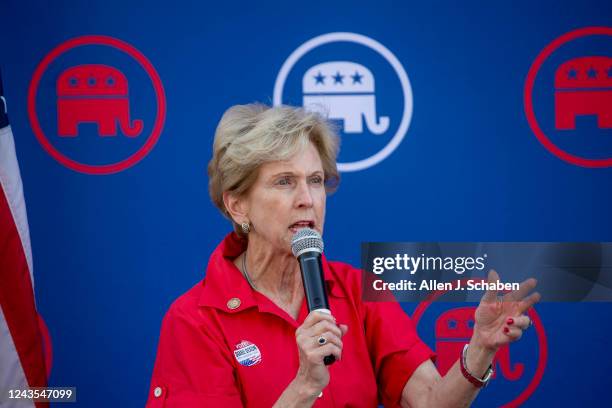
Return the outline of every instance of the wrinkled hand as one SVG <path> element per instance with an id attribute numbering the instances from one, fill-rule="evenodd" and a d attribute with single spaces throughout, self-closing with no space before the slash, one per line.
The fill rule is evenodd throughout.
<path id="1" fill-rule="evenodd" d="M 345 324 L 337 325 L 335 319 L 332 315 L 315 311 L 311 311 L 301 326 L 296 329 L 296 340 L 299 352 L 299 364 L 300 364 L 296 378 L 303 384 L 317 393 L 327 386 L 329 382 L 329 374 L 328 367 L 324 365 L 324 357 L 328 355 L 334 355 L 337 361 L 341 359 L 343 345 L 341 339 L 349 328 Z M 326 339 L 326 343 L 323 345 L 318 344 L 317 340 L 321 335 Z"/>
<path id="2" fill-rule="evenodd" d="M 497 290 L 488 290 L 484 295 L 475 313 L 474 338 L 483 349 L 496 351 L 499 347 L 519 339 L 522 335 L 523 331 L 529 327 L 530 323 L 529 317 L 525 315 L 529 308 L 539 301 L 541 296 L 536 292 L 529 294 L 535 287 L 537 283 L 536 279 L 531 278 L 522 282 L 519 289 L 498 297 Z M 496 271 L 491 270 L 488 275 L 488 283 L 494 283 L 500 280 Z"/>

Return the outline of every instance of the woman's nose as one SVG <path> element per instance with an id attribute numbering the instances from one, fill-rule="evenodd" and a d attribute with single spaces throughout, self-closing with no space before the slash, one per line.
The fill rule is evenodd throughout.
<path id="1" fill-rule="evenodd" d="M 312 193 L 307 182 L 300 182 L 297 193 L 296 201 L 297 207 L 311 207 L 313 204 L 313 200 Z"/>

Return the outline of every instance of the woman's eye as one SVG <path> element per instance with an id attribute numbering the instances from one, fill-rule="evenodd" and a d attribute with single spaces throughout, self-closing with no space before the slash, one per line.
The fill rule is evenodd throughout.
<path id="1" fill-rule="evenodd" d="M 291 183 L 291 179 L 288 177 L 284 177 L 280 179 L 277 182 L 278 185 L 282 185 L 283 186 L 292 184 Z"/>
<path id="2" fill-rule="evenodd" d="M 314 176 L 316 177 L 311 178 L 311 183 L 316 184 L 322 184 L 323 182 L 323 178 L 319 176 Z"/>

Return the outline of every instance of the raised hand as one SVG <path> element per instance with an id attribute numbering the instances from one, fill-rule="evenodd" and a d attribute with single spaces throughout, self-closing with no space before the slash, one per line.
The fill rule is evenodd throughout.
<path id="1" fill-rule="evenodd" d="M 531 278 L 522 282 L 519 289 L 498 297 L 498 290 L 487 290 L 482 299 L 475 313 L 474 339 L 482 347 L 489 350 L 495 350 L 504 345 L 519 339 L 522 335 L 523 331 L 529 327 L 531 323 L 529 317 L 525 315 L 529 308 L 540 300 L 540 294 L 536 292 L 529 294 L 535 287 L 537 283 L 536 279 Z M 488 275 L 487 282 L 493 284 L 500 280 L 496 271 L 491 270 Z"/>

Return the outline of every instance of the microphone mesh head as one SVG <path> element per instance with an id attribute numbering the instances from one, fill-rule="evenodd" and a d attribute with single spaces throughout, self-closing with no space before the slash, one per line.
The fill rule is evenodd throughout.
<path id="1" fill-rule="evenodd" d="M 297 257 L 302 253 L 306 251 L 316 251 L 322 253 L 324 248 L 323 241 L 320 234 L 316 231 L 312 229 L 308 228 L 302 228 L 296 232 L 293 236 L 291 245 L 294 256 Z"/>

